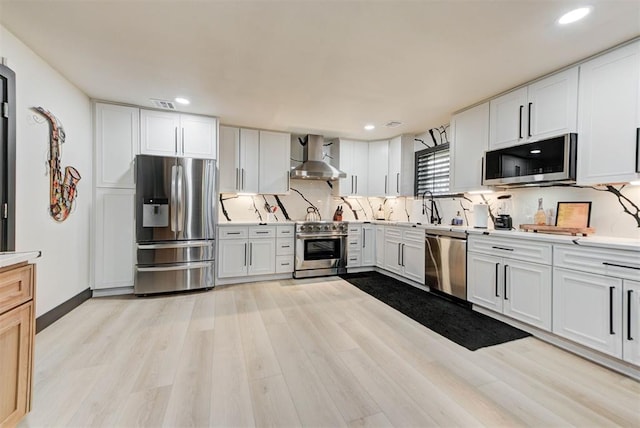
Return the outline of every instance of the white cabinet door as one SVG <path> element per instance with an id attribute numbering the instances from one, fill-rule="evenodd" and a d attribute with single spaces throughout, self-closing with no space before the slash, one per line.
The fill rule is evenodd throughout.
<path id="1" fill-rule="evenodd" d="M 454 115 L 451 122 L 450 169 L 451 179 L 450 186 L 451 192 L 464 192 L 483 189 L 482 182 L 482 163 L 484 152 L 488 150 L 489 132 L 489 104 L 488 102 Z"/>
<path id="2" fill-rule="evenodd" d="M 179 138 L 181 141 L 181 146 L 179 152 L 179 156 L 208 159 L 215 159 L 217 150 L 216 148 L 217 120 L 214 118 L 201 116 L 180 114 L 180 120 L 181 132 Z"/>
<path id="3" fill-rule="evenodd" d="M 219 155 L 219 193 L 234 193 L 239 191 L 239 173 L 240 129 L 235 127 L 220 126 Z"/>
<path id="4" fill-rule="evenodd" d="M 180 127 L 180 116 L 174 113 L 140 109 L 140 153 L 161 156 L 176 156 L 178 152 L 179 138 L 178 131 Z"/>
<path id="5" fill-rule="evenodd" d="M 372 266 L 376 265 L 376 227 L 370 224 L 362 225 L 362 258 L 361 262 L 362 266 Z"/>
<path id="6" fill-rule="evenodd" d="M 385 268 L 385 226 L 375 225 L 375 232 L 376 233 L 375 240 L 375 265 L 380 268 Z"/>
<path id="7" fill-rule="evenodd" d="M 389 140 L 381 140 L 379 141 L 373 141 L 369 143 L 368 160 L 368 196 L 381 197 L 386 195 L 388 186 L 388 173 L 389 161 L 388 157 L 389 149 Z"/>
<path id="8" fill-rule="evenodd" d="M 95 143 L 96 187 L 107 187 L 135 189 L 134 172 L 133 166 L 135 157 L 138 151 L 140 131 L 139 121 L 141 116 L 139 108 L 109 104 L 95 103 Z"/>
<path id="9" fill-rule="evenodd" d="M 356 196 L 368 196 L 368 161 L 369 145 L 365 142 L 355 142 L 353 145 L 352 157 L 353 161 L 351 165 L 353 175 L 355 176 L 354 190 L 353 194 Z"/>
<path id="10" fill-rule="evenodd" d="M 524 108 L 527 103 L 527 88 L 525 87 L 520 89 L 510 92 L 497 98 L 490 100 L 490 125 L 489 130 L 490 134 L 489 147 L 492 150 L 512 146 L 523 142 L 526 130 L 524 129 L 526 120 Z"/>
<path id="11" fill-rule="evenodd" d="M 341 196 L 352 196 L 355 192 L 355 175 L 353 169 L 353 157 L 354 145 L 359 143 L 351 140 L 340 139 L 334 142 L 334 145 L 337 145 L 335 151 L 332 146 L 333 165 L 346 174 L 346 177 L 337 181 L 337 186 L 334 191 L 334 194 Z"/>
<path id="12" fill-rule="evenodd" d="M 511 259 L 503 259 L 503 275 L 504 279 L 503 292 L 503 314 L 548 331 L 551 331 L 552 283 L 552 271 L 551 266 L 525 262 Z"/>
<path id="13" fill-rule="evenodd" d="M 386 236 L 384 243 L 384 267 L 385 269 L 398 274 L 402 274 L 401 257 L 401 244 L 402 246 L 401 238 L 390 237 Z"/>
<path id="14" fill-rule="evenodd" d="M 259 156 L 259 193 L 264 194 L 283 194 L 289 192 L 289 183 L 291 138 L 290 134 L 277 132 L 259 131 L 259 138 L 260 147 Z"/>
<path id="15" fill-rule="evenodd" d="M 470 302 L 493 310 L 502 313 L 503 302 L 501 286 L 501 258 L 497 257 L 469 252 L 467 262 L 467 295 Z"/>
<path id="16" fill-rule="evenodd" d="M 401 254 L 401 261 L 403 269 L 403 276 L 424 285 L 425 273 L 425 244 L 423 239 L 421 243 L 414 241 L 404 240 L 402 245 Z"/>
<path id="17" fill-rule="evenodd" d="M 389 140 L 388 161 L 388 173 L 387 196 L 400 196 L 401 192 L 400 185 L 401 185 L 402 163 L 402 141 L 400 136 Z"/>
<path id="18" fill-rule="evenodd" d="M 528 86 L 527 118 L 523 119 L 526 126 L 526 138 L 530 141 L 535 141 L 577 131 L 578 87 L 578 68 L 574 67 L 563 72 L 555 74 Z"/>
<path id="19" fill-rule="evenodd" d="M 636 281 L 624 280 L 623 285 L 624 294 L 623 299 L 623 360 L 629 362 L 640 366 L 640 282 Z"/>
<path id="20" fill-rule="evenodd" d="M 257 239 L 253 240 L 249 240 L 249 254 L 248 256 L 249 262 L 247 275 L 262 275 L 275 273 L 275 255 L 276 251 L 274 239 Z"/>
<path id="21" fill-rule="evenodd" d="M 579 140 L 577 175 L 577 184 L 583 185 L 626 182 L 640 179 L 639 167 L 640 140 L 640 42 L 636 42 L 589 61 L 580 66 L 579 104 L 578 132 Z"/>
<path id="22" fill-rule="evenodd" d="M 227 239 L 223 240 L 218 240 L 218 277 L 222 278 L 231 277 L 243 276 L 247 275 L 248 257 L 248 243 L 246 239 Z"/>
<path id="23" fill-rule="evenodd" d="M 238 177 L 239 185 L 239 191 L 245 193 L 258 193 L 259 189 L 259 130 L 247 129 L 242 128 L 240 131 L 240 147 L 239 156 L 240 156 Z"/>
<path id="24" fill-rule="evenodd" d="M 133 286 L 134 281 L 135 249 L 135 236 L 134 232 L 135 224 L 135 189 L 96 189 L 95 224 L 94 248 L 95 252 L 94 267 L 95 278 L 94 288 L 98 289 Z"/>
<path id="25" fill-rule="evenodd" d="M 597 275 L 559 268 L 553 268 L 553 333 L 618 358 L 622 358 L 622 338 L 623 334 L 621 317 L 622 283 L 621 279 Z"/>

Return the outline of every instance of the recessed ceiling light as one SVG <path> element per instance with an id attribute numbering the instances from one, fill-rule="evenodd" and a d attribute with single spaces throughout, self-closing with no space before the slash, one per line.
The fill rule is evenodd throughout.
<path id="1" fill-rule="evenodd" d="M 539 149 L 534 149 L 529 152 L 532 154 L 537 154 L 541 153 L 541 150 Z"/>
<path id="2" fill-rule="evenodd" d="M 640 180 L 636 180 L 634 181 L 630 181 L 630 183 L 628 184 L 635 186 L 640 186 Z"/>
<path id="3" fill-rule="evenodd" d="M 575 22 L 583 18 L 589 14 L 591 10 L 591 7 L 581 7 L 566 13 L 559 18 L 557 22 L 563 25 Z"/>
<path id="4" fill-rule="evenodd" d="M 368 124 L 364 126 L 364 129 L 367 130 L 371 130 L 375 129 L 375 125 L 371 124 Z"/>
<path id="5" fill-rule="evenodd" d="M 183 97 L 176 97 L 174 101 L 180 104 L 186 105 L 190 104 L 190 101 L 187 99 Z"/>

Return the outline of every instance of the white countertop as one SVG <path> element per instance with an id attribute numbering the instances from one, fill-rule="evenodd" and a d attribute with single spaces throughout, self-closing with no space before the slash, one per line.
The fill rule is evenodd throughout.
<path id="1" fill-rule="evenodd" d="M 0 268 L 9 266 L 27 261 L 30 261 L 40 257 L 41 255 L 41 251 L 29 251 L 27 252 L 0 252 Z"/>
<path id="2" fill-rule="evenodd" d="M 216 225 L 223 227 L 227 226 L 294 226 L 296 222 L 292 221 L 286 221 L 270 222 L 246 221 L 234 221 L 230 222 L 221 222 Z"/>

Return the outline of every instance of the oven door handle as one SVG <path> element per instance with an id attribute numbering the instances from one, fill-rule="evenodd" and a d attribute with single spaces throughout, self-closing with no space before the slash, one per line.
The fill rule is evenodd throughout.
<path id="1" fill-rule="evenodd" d="M 298 234 L 297 233 L 296 238 L 304 238 L 302 239 L 311 238 L 342 238 L 347 236 L 347 234 Z"/>

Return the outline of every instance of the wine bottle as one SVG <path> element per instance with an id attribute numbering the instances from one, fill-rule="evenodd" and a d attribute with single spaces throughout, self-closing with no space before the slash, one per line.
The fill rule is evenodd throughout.
<path id="1" fill-rule="evenodd" d="M 538 202 L 538 209 L 534 216 L 534 223 L 537 225 L 546 225 L 547 217 L 546 219 L 546 214 L 543 207 L 543 199 L 539 197 Z"/>

